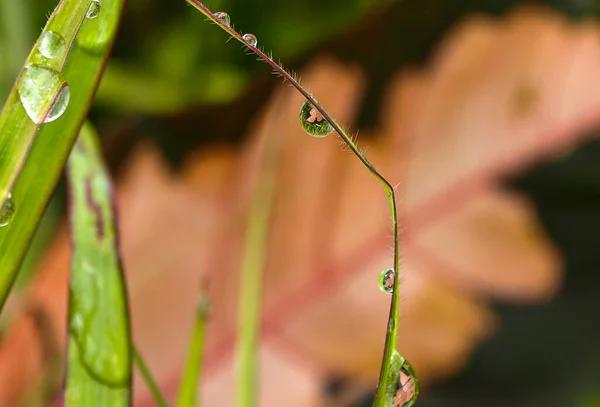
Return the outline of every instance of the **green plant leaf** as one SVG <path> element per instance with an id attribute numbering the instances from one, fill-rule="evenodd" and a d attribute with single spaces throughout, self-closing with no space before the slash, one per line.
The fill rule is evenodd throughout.
<path id="1" fill-rule="evenodd" d="M 282 141 L 280 137 L 272 137 L 278 134 L 275 125 L 264 130 L 269 139 L 261 158 L 261 165 L 257 182 L 255 186 L 246 230 L 241 275 L 241 291 L 239 296 L 236 353 L 237 368 L 236 387 L 236 407 L 254 407 L 258 405 L 258 374 L 259 370 L 258 353 L 260 335 L 263 275 L 266 263 L 267 247 L 274 195 L 278 174 L 277 170 L 282 150 Z"/>
<path id="2" fill-rule="evenodd" d="M 67 164 L 70 196 L 70 231 L 73 248 L 70 292 L 68 358 L 65 398 L 65 405 L 69 407 L 84 406 L 109 406 L 114 407 L 130 405 L 130 396 L 132 364 L 132 351 L 126 289 L 118 248 L 118 239 L 111 190 L 111 184 L 103 164 L 97 138 L 90 126 L 85 124 Z"/>
<path id="3" fill-rule="evenodd" d="M 63 57 L 47 58 L 40 52 L 41 36 L 27 61 L 26 65 L 34 65 L 34 69 L 24 69 L 10 95 L 0 118 L 0 203 L 4 203 L 11 190 L 16 212 L 10 224 L 0 230 L 0 310 L 4 303 L 41 217 L 59 178 L 75 139 L 86 116 L 102 73 L 107 56 L 112 44 L 125 0 L 102 0 L 101 13 L 94 19 L 86 19 L 85 14 L 92 1 L 62 0 L 54 12 L 44 30 L 60 34 L 65 41 L 66 48 Z M 70 102 L 65 112 L 56 121 L 39 125 L 33 122 L 21 102 L 19 86 L 23 89 L 24 74 L 30 81 L 25 85 L 35 88 L 29 95 L 29 110 L 32 110 L 31 101 L 41 101 L 41 106 L 34 117 L 46 117 L 61 90 L 67 82 L 70 89 Z M 31 78 L 31 74 L 45 78 L 46 84 L 39 78 Z M 57 71 L 59 77 L 58 81 L 54 75 Z M 45 88 L 48 93 L 43 93 L 41 88 Z"/>
<path id="4" fill-rule="evenodd" d="M 157 407 L 169 407 L 158 385 L 145 361 L 138 349 L 134 347 L 134 361 L 136 365 L 138 371 L 146 384 L 156 403 Z"/>
<path id="5" fill-rule="evenodd" d="M 197 390 L 200 376 L 202 370 L 203 354 L 205 340 L 206 326 L 210 310 L 210 304 L 206 293 L 202 291 L 201 297 L 196 309 L 196 316 L 193 330 L 189 346 L 185 368 L 180 385 L 177 398 L 176 407 L 195 407 L 199 406 Z"/>

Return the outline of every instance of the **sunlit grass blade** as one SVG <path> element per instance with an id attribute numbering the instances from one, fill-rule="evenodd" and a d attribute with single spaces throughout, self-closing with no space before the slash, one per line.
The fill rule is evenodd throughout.
<path id="1" fill-rule="evenodd" d="M 66 62 L 79 30 L 86 18 L 86 14 L 90 1 L 63 0 L 51 16 L 26 61 L 10 93 L 0 116 L 0 202 L 4 202 L 11 190 L 19 174 L 31 145 L 41 125 L 50 120 L 57 114 L 65 100 L 61 93 L 70 91 L 68 85 L 62 74 Z"/>
<path id="2" fill-rule="evenodd" d="M 76 137 L 88 111 L 103 70 L 105 62 L 114 39 L 124 0 L 102 0 L 102 8 L 96 19 L 86 19 L 85 14 L 91 0 L 62 0 L 45 29 L 60 33 L 68 47 L 63 57 L 52 58 L 51 64 L 60 74 L 60 78 L 69 84 L 70 100 L 65 112 L 54 122 L 37 125 L 29 117 L 20 100 L 18 86 L 14 88 L 0 117 L 0 202 L 4 202 L 7 195 L 12 189 L 12 197 L 16 207 L 16 213 L 9 225 L 0 229 L 0 310 L 4 303 L 47 203 L 59 178 Z M 43 59 L 37 46 L 28 58 L 31 63 L 39 64 Z M 49 102 L 44 101 L 41 115 L 45 117 L 55 97 Z"/>
<path id="3" fill-rule="evenodd" d="M 92 407 L 97 406 L 110 407 L 129 406 L 131 402 L 132 350 L 129 321 L 127 294 L 118 248 L 118 235 L 112 199 L 111 183 L 103 164 L 96 135 L 89 125 L 84 125 L 78 141 L 74 147 L 67 166 L 69 186 L 70 231 L 73 248 L 71 278 L 69 298 L 69 332 L 65 402 L 66 407 Z"/>
<path id="4" fill-rule="evenodd" d="M 201 297 L 196 310 L 196 316 L 193 330 L 190 342 L 185 369 L 183 373 L 176 403 L 176 407 L 199 407 L 197 390 L 200 376 L 202 369 L 203 354 L 207 321 L 209 316 L 210 306 L 206 291 L 201 293 Z"/>
<path id="5" fill-rule="evenodd" d="M 141 375 L 154 399 L 158 407 L 168 407 L 168 404 L 165 399 L 149 368 L 137 348 L 134 347 L 134 361 L 136 365 L 137 369 Z"/>

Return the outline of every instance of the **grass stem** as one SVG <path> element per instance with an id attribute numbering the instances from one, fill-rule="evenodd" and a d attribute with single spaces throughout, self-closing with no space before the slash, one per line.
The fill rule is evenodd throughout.
<path id="1" fill-rule="evenodd" d="M 300 83 L 296 77 L 285 69 L 262 50 L 256 46 L 246 42 L 240 33 L 235 30 L 229 25 L 220 20 L 211 10 L 198 0 L 185 0 L 201 12 L 210 20 L 257 55 L 262 60 L 268 64 L 276 73 L 280 75 L 308 100 L 332 126 L 344 142 L 372 175 L 382 184 L 387 196 L 392 220 L 394 256 L 394 263 L 393 268 L 395 273 L 394 286 L 390 308 L 386 333 L 386 338 L 377 392 L 375 398 L 374 407 L 386 407 L 386 381 L 390 374 L 392 357 L 396 348 L 396 344 L 399 309 L 399 275 L 400 255 L 399 244 L 400 240 L 399 231 L 398 214 L 394 189 L 392 185 L 370 162 L 360 150 L 353 139 Z"/>
<path id="2" fill-rule="evenodd" d="M 141 375 L 152 395 L 158 407 L 169 407 L 167 403 L 149 369 L 142 356 L 136 347 L 134 347 L 133 352 L 134 363 L 135 363 Z"/>

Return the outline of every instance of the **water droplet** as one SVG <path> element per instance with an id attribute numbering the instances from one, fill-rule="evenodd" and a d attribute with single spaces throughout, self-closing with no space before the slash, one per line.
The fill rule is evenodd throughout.
<path id="1" fill-rule="evenodd" d="M 231 22 L 230 16 L 225 12 L 217 12 L 216 14 L 215 12 L 215 17 L 219 20 L 225 25 L 229 27 Z"/>
<path id="2" fill-rule="evenodd" d="M 9 193 L 6 200 L 3 205 L 0 211 L 0 228 L 8 225 L 11 221 L 13 219 L 16 208 L 11 194 Z"/>
<path id="3" fill-rule="evenodd" d="M 303 104 L 300 110 L 300 115 L 299 115 L 301 124 L 306 132 L 311 136 L 321 138 L 327 136 L 334 130 L 332 126 L 314 106 L 307 100 Z"/>
<path id="4" fill-rule="evenodd" d="M 41 65 L 28 65 L 24 69 L 17 82 L 17 88 L 21 102 L 26 112 L 33 122 L 37 124 L 46 123 L 53 121 L 60 117 L 66 109 L 70 100 L 70 90 L 66 82 L 62 79 L 57 71 Z"/>
<path id="5" fill-rule="evenodd" d="M 394 268 L 390 268 L 382 271 L 379 277 L 379 286 L 382 291 L 389 294 L 393 294 L 395 275 Z"/>
<path id="6" fill-rule="evenodd" d="M 393 401 L 393 407 L 409 407 L 414 405 L 418 398 L 420 385 L 415 372 L 409 362 L 404 359 L 403 363 L 399 371 L 398 378 L 395 385 Z"/>
<path id="7" fill-rule="evenodd" d="M 63 37 L 59 34 L 55 32 L 51 31 L 44 31 L 41 35 L 38 42 L 38 48 L 43 56 L 50 59 L 54 58 L 61 57 L 65 54 L 67 47 L 66 42 Z"/>
<path id="8" fill-rule="evenodd" d="M 101 5 L 100 0 L 92 0 L 88 9 L 86 13 L 86 17 L 90 19 L 95 19 L 99 14 L 101 9 Z"/>
<path id="9" fill-rule="evenodd" d="M 242 38 L 248 45 L 253 46 L 255 47 L 257 44 L 257 39 L 255 35 L 248 33 L 246 34 L 244 34 Z"/>
<path id="10" fill-rule="evenodd" d="M 70 100 L 70 89 L 68 85 L 69 84 L 65 84 L 52 107 L 45 121 L 43 122 L 47 123 L 51 122 L 59 118 L 65 112 Z"/>

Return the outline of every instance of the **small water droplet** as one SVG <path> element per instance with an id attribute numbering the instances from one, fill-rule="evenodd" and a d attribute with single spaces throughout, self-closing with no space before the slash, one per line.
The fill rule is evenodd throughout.
<path id="1" fill-rule="evenodd" d="M 323 116 L 307 99 L 301 107 L 299 116 L 301 124 L 306 132 L 311 136 L 321 138 L 330 134 L 334 129 L 330 123 Z"/>
<path id="2" fill-rule="evenodd" d="M 95 19 L 99 14 L 101 9 L 101 5 L 100 0 L 92 0 L 88 9 L 86 13 L 86 17 L 89 19 Z"/>
<path id="3" fill-rule="evenodd" d="M 55 32 L 51 31 L 44 31 L 41 35 L 38 42 L 38 48 L 41 54 L 45 57 L 50 59 L 60 57 L 64 55 L 67 48 L 66 43 L 63 37 L 59 34 Z"/>
<path id="4" fill-rule="evenodd" d="M 23 106 L 28 115 L 34 123 L 38 124 L 52 122 L 61 116 L 68 106 L 70 99 L 70 90 L 67 83 L 61 78 L 58 72 L 50 68 L 40 65 L 28 65 L 24 69 L 17 82 L 17 89 Z M 52 101 L 54 102 L 50 108 Z"/>
<path id="5" fill-rule="evenodd" d="M 6 200 L 3 205 L 0 211 L 0 228 L 6 226 L 10 223 L 14 216 L 15 210 L 16 212 L 16 207 L 11 194 L 9 193 Z"/>
<path id="6" fill-rule="evenodd" d="M 382 271 L 379 277 L 379 286 L 382 291 L 389 294 L 393 294 L 395 275 L 394 268 L 390 268 Z"/>
<path id="7" fill-rule="evenodd" d="M 418 379 L 414 370 L 408 361 L 404 360 L 399 372 L 398 379 L 396 383 L 393 401 L 393 407 L 412 407 L 417 400 L 419 393 L 419 387 L 420 387 Z"/>
<path id="8" fill-rule="evenodd" d="M 215 17 L 219 20 L 225 25 L 229 27 L 231 22 L 230 16 L 225 12 L 217 12 L 216 14 L 215 12 Z"/>
<path id="9" fill-rule="evenodd" d="M 255 47 L 257 44 L 257 39 L 255 35 L 248 33 L 246 34 L 244 34 L 242 38 L 248 45 L 253 46 Z"/>

